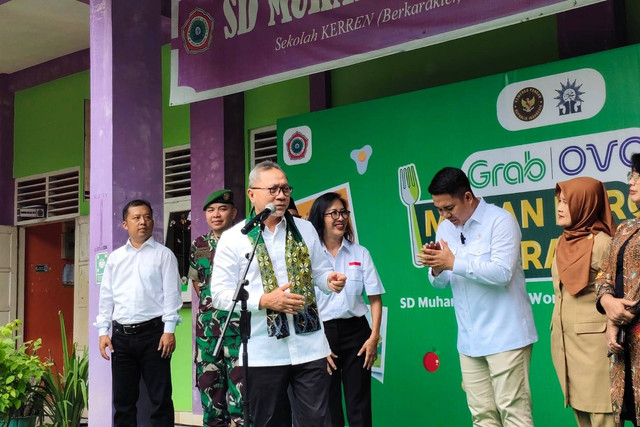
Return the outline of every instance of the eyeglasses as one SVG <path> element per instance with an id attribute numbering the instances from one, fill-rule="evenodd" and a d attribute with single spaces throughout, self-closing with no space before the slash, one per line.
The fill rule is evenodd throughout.
<path id="1" fill-rule="evenodd" d="M 627 174 L 627 180 L 635 183 L 636 182 L 640 179 L 640 173 L 636 171 L 629 171 Z"/>
<path id="2" fill-rule="evenodd" d="M 284 195 L 284 196 L 288 196 L 292 193 L 293 187 L 286 185 L 287 186 L 283 186 L 261 187 L 250 187 L 251 189 L 255 189 L 268 190 L 270 195 L 273 196 L 277 196 L 280 192 L 281 190 Z"/>
<path id="3" fill-rule="evenodd" d="M 341 216 L 344 220 L 345 219 L 349 218 L 350 214 L 349 210 L 344 209 L 339 211 L 335 210 L 334 210 L 324 213 L 324 216 L 331 216 L 332 219 L 335 220 L 339 219 Z"/>

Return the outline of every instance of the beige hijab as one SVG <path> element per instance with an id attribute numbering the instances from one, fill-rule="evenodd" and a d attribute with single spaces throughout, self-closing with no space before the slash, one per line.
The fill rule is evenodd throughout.
<path id="1" fill-rule="evenodd" d="M 572 226 L 565 228 L 557 244 L 556 259 L 560 281 L 567 289 L 571 295 L 575 295 L 588 285 L 591 262 L 591 256 L 594 241 L 592 237 L 603 231 L 613 237 L 616 226 L 612 215 L 606 190 L 603 183 L 595 179 L 587 177 L 581 177 L 558 183 L 556 187 L 556 197 L 562 192 L 567 201 L 572 222 Z"/>

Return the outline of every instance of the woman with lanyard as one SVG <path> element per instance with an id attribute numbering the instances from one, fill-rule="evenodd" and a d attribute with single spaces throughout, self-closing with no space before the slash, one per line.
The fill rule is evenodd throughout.
<path id="1" fill-rule="evenodd" d="M 609 366 L 605 356 L 607 352 L 605 336 L 607 318 L 596 310 L 594 305 L 596 297 L 594 281 L 604 261 L 608 256 L 615 227 L 606 189 L 602 182 L 588 177 L 580 177 L 556 184 L 557 210 L 557 224 L 565 228 L 558 242 L 551 269 L 555 294 L 555 304 L 552 317 L 551 340 L 551 350 L 553 362 L 564 396 L 565 406 L 572 406 L 578 427 L 598 426 L 603 427 L 615 427 L 609 390 Z"/>
<path id="2" fill-rule="evenodd" d="M 354 242 L 347 202 L 336 193 L 325 193 L 312 204 L 309 219 L 317 231 L 326 255 L 333 265 L 335 271 L 346 274 L 347 280 L 344 290 L 339 294 L 328 295 L 317 293 L 318 308 L 332 353 L 329 362 L 333 370 L 331 382 L 330 407 L 332 426 L 344 426 L 344 420 L 342 404 L 342 388 L 344 388 L 344 397 L 348 422 L 350 426 L 372 426 L 371 407 L 371 369 L 376 359 L 382 313 L 382 297 L 384 289 L 368 250 Z M 364 315 L 369 311 L 362 295 L 366 292 L 371 308 L 372 328 Z"/>
<path id="3" fill-rule="evenodd" d="M 611 394 L 614 418 L 617 423 L 628 419 L 637 427 L 640 423 L 640 372 L 637 368 L 640 364 L 640 324 L 637 317 L 638 308 L 637 303 L 640 299 L 640 218 L 635 218 L 623 222 L 618 228 L 614 236 L 610 253 L 596 280 L 597 296 L 596 305 L 599 311 L 606 314 L 608 318 L 607 329 L 607 342 L 610 358 L 610 368 Z M 629 187 L 629 201 L 640 205 L 640 154 L 636 153 L 631 158 L 632 169 L 627 175 Z"/>

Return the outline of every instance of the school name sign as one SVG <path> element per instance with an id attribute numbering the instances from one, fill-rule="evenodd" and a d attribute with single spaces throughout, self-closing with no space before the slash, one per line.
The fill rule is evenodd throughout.
<path id="1" fill-rule="evenodd" d="M 601 0 L 309 0 L 173 0 L 172 17 L 172 41 L 171 105 L 183 104 L 242 91 L 262 85 L 323 71 L 500 27 L 596 2 Z"/>

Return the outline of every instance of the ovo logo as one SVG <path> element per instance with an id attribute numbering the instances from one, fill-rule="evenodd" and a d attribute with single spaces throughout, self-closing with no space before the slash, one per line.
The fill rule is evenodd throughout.
<path id="1" fill-rule="evenodd" d="M 564 148 L 561 152 L 558 159 L 560 170 L 565 174 L 569 176 L 574 176 L 580 174 L 586 169 L 589 171 L 591 162 L 587 153 L 589 153 L 598 172 L 604 172 L 611 169 L 614 157 L 614 151 L 619 144 L 618 152 L 619 160 L 624 167 L 631 167 L 631 153 L 637 152 L 637 147 L 629 148 L 632 146 L 640 145 L 640 137 L 636 136 L 630 136 L 621 143 L 616 139 L 610 141 L 604 150 L 603 157 L 600 152 L 604 145 L 598 146 L 592 143 L 586 144 L 585 148 L 575 145 L 570 145 Z"/>
<path id="2" fill-rule="evenodd" d="M 468 176 L 472 185 L 477 188 L 483 188 L 489 186 L 498 186 L 503 181 L 507 184 L 512 185 L 524 183 L 525 178 L 533 182 L 540 181 L 545 176 L 546 170 L 546 164 L 539 158 L 531 158 L 530 151 L 525 151 L 524 156 L 524 165 L 516 161 L 512 161 L 507 163 L 498 163 L 490 168 L 486 160 L 478 160 L 472 163 L 468 171 Z"/>

